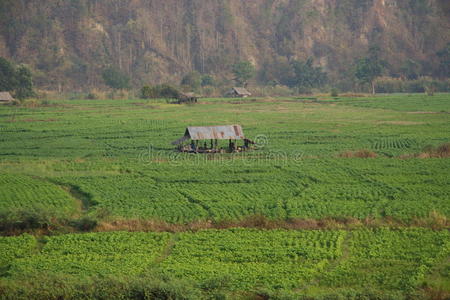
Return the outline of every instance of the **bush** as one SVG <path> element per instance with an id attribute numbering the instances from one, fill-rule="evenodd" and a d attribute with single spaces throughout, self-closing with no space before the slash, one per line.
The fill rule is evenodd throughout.
<path id="1" fill-rule="evenodd" d="M 89 93 L 86 97 L 86 99 L 91 100 L 95 100 L 99 98 L 95 95 L 95 94 L 91 92 L 92 93 Z"/>
<path id="2" fill-rule="evenodd" d="M 96 217 L 90 216 L 84 216 L 80 218 L 80 219 L 72 221 L 71 224 L 74 227 L 81 231 L 90 231 L 94 229 L 98 225 L 98 221 Z"/>
<path id="3" fill-rule="evenodd" d="M 338 90 L 336 88 L 332 88 L 334 89 L 331 89 L 331 94 L 330 92 L 331 96 L 332 97 L 338 97 L 339 95 Z"/>
<path id="4" fill-rule="evenodd" d="M 146 99 L 154 99 L 159 98 L 170 99 L 174 99 L 179 97 L 180 93 L 177 89 L 169 85 L 165 84 L 162 85 L 150 86 L 147 85 L 141 88 L 141 98 Z"/>
<path id="5" fill-rule="evenodd" d="M 425 89 L 427 95 L 430 96 L 434 96 L 435 90 L 436 90 L 434 86 L 426 86 Z"/>
<path id="6" fill-rule="evenodd" d="M 155 93 L 154 89 L 150 86 L 146 85 L 141 88 L 141 98 L 143 99 L 147 99 L 154 98 Z"/>
<path id="7" fill-rule="evenodd" d="M 375 84 L 376 86 L 376 92 L 379 93 L 422 93 L 426 92 L 428 95 L 432 96 L 436 92 L 450 92 L 450 80 L 443 80 L 439 81 L 429 77 L 421 77 L 417 79 L 413 80 L 403 80 L 399 78 L 385 77 L 381 77 L 376 80 Z"/>
<path id="8" fill-rule="evenodd" d="M 184 76 L 180 84 L 188 87 L 191 89 L 196 90 L 202 85 L 202 78 L 198 72 L 190 72 Z"/>
<path id="9" fill-rule="evenodd" d="M 430 145 L 427 145 L 418 156 L 420 158 L 446 158 L 450 157 L 450 143 L 446 143 L 436 147 L 436 148 Z"/>
<path id="10" fill-rule="evenodd" d="M 201 85 L 202 87 L 209 86 L 214 86 L 214 78 L 210 75 L 203 75 L 201 78 Z"/>
<path id="11" fill-rule="evenodd" d="M 49 229 L 52 227 L 56 227 L 58 222 L 58 218 L 56 213 L 46 208 L 40 207 L 33 207 L 35 208 L 12 210 L 6 210 L 0 212 L 0 231 L 6 231 L 38 229 Z"/>
<path id="12" fill-rule="evenodd" d="M 182 300 L 197 299 L 207 299 L 203 295 L 201 290 L 195 287 L 189 282 L 177 280 L 155 278 L 154 276 L 132 277 L 108 277 L 78 278 L 71 276 L 63 276 L 60 274 L 36 274 L 28 277 L 14 280 L 6 280 L 0 281 L 0 298 L 5 299 L 115 299 L 178 299 Z"/>

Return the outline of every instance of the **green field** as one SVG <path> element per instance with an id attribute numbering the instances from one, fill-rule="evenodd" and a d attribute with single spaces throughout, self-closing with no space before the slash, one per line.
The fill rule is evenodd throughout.
<path id="1" fill-rule="evenodd" d="M 155 299 L 155 290 L 171 291 L 188 299 L 219 297 L 214 299 L 254 299 L 257 295 L 281 299 L 297 299 L 301 296 L 324 299 L 427 299 L 427 295 L 450 295 L 450 240 L 448 222 L 450 215 L 450 158 L 417 158 L 424 150 L 450 142 L 450 94 L 438 94 L 433 97 L 415 94 L 348 98 L 310 97 L 264 99 L 201 99 L 198 105 L 173 105 L 161 100 L 89 100 L 55 101 L 34 107 L 0 105 L 0 221 L 16 222 L 11 216 L 26 216 L 21 229 L 31 224 L 44 222 L 35 214 L 26 214 L 27 210 L 52 212 L 64 228 L 53 232 L 48 224 L 43 231 L 4 231 L 9 234 L 30 233 L 13 237 L 0 237 L 0 297 L 49 299 L 68 298 L 98 298 L 95 293 L 103 293 L 111 298 L 146 299 L 132 294 L 144 291 Z M 175 152 L 171 143 L 183 135 L 186 126 L 241 124 L 248 138 L 258 141 L 258 150 L 237 154 L 182 154 Z M 254 215 L 275 223 L 331 222 L 333 230 L 268 230 L 241 228 L 176 232 L 116 232 L 116 224 L 142 224 L 162 222 L 169 227 L 198 224 L 241 224 Z M 71 233 L 83 216 L 93 217 L 104 214 L 101 230 L 109 228 L 112 232 Z M 375 153 L 377 158 L 345 158 L 342 154 L 363 149 Z M 342 225 L 351 220 L 361 225 L 352 230 Z M 34 280 L 42 277 L 43 284 L 39 285 Z"/>
<path id="2" fill-rule="evenodd" d="M 169 105 L 162 101 L 60 101 L 34 108 L 0 107 L 0 126 L 1 134 L 0 161 L 3 208 L 22 207 L 35 203 L 64 209 L 69 213 L 71 207 L 78 206 L 77 195 L 63 195 L 64 190 L 76 190 L 84 196 L 81 200 L 88 209 L 107 208 L 113 215 L 129 218 L 152 218 L 174 223 L 183 223 L 198 220 L 230 220 L 258 214 L 275 219 L 301 218 L 350 217 L 360 218 L 389 216 L 404 220 L 427 216 L 434 211 L 445 216 L 450 216 L 450 189 L 448 171 L 449 159 L 399 159 L 400 155 L 418 154 L 428 145 L 436 146 L 450 141 L 450 95 L 442 94 L 431 97 L 420 95 L 398 95 L 367 98 L 327 99 L 306 98 L 237 100 L 233 99 L 206 99 L 196 106 Z M 241 123 L 247 136 L 253 139 L 263 136 L 260 150 L 243 154 L 205 155 L 176 154 L 170 143 L 182 135 L 187 125 L 208 125 Z M 341 152 L 365 149 L 378 153 L 377 159 L 339 158 Z M 13 193 L 18 186 L 27 186 L 19 193 Z"/>
<path id="3" fill-rule="evenodd" d="M 183 279 L 200 288 L 225 289 L 236 296 L 243 291 L 281 293 L 315 296 L 321 295 L 363 295 L 369 291 L 375 295 L 400 299 L 411 293 L 421 284 L 430 280 L 430 271 L 442 266 L 450 254 L 450 236 L 448 231 L 434 231 L 423 229 L 390 230 L 386 229 L 346 231 L 302 231 L 233 229 L 229 230 L 212 230 L 178 234 L 156 233 L 130 233 L 124 232 L 63 235 L 44 239 L 40 247 L 32 236 L 0 238 L 0 254 L 8 253 L 8 260 L 1 261 L 4 279 L 0 282 L 6 287 L 10 281 L 23 280 L 44 274 L 59 277 L 89 278 L 89 276 L 127 276 L 132 278 L 152 274 L 159 274 L 165 278 Z M 448 260 L 447 269 L 432 280 L 448 280 Z"/>

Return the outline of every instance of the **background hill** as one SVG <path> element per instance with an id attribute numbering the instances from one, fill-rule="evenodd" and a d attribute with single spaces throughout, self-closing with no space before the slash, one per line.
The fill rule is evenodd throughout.
<path id="1" fill-rule="evenodd" d="M 0 0 L 0 55 L 28 65 L 34 70 L 36 84 L 42 88 L 59 90 L 76 89 L 84 90 L 103 85 L 102 70 L 112 66 L 129 75 L 134 86 L 139 87 L 146 83 L 178 82 L 181 77 L 192 70 L 205 74 L 211 74 L 223 80 L 231 79 L 231 65 L 239 61 L 251 61 L 258 70 L 257 80 L 261 83 L 268 83 L 283 66 L 291 59 L 304 60 L 313 57 L 315 65 L 322 66 L 334 83 L 343 87 L 351 84 L 351 74 L 355 60 L 366 55 L 370 46 L 378 45 L 382 57 L 387 63 L 386 75 L 403 76 L 409 73 L 439 76 L 440 61 L 437 53 L 450 42 L 450 3 L 446 0 L 257 0 L 252 1 L 236 0 L 62 0 Z"/>

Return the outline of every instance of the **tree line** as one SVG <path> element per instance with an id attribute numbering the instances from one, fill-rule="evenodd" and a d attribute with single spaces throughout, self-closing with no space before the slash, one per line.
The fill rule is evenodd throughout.
<path id="1" fill-rule="evenodd" d="M 336 84 L 330 80 L 327 71 L 313 61 L 312 57 L 304 60 L 280 58 L 272 61 L 266 62 L 258 69 L 249 61 L 239 61 L 231 65 L 230 77 L 226 84 L 247 87 L 251 81 L 262 86 L 285 86 L 297 93 L 309 93 L 314 89 L 333 88 Z M 366 55 L 356 59 L 349 74 L 354 83 L 353 87 L 374 93 L 378 90 L 376 86 L 379 76 L 388 75 L 389 66 L 387 62 L 382 59 L 381 50 L 377 45 L 369 47 Z M 26 65 L 17 65 L 7 59 L 0 57 L 0 91 L 10 91 L 17 100 L 35 96 L 32 71 Z M 184 90 L 196 91 L 208 87 L 218 87 L 225 84 L 213 74 L 202 74 L 197 71 L 191 71 L 184 75 L 180 82 L 153 86 L 149 85 L 144 85 L 141 90 L 141 96 L 145 98 L 176 97 L 178 92 L 173 86 L 178 86 Z M 123 90 L 132 89 L 131 78 L 117 67 L 109 66 L 102 70 L 103 84 L 114 90 Z M 450 42 L 437 53 L 439 60 L 438 77 L 442 79 L 450 77 Z M 408 58 L 403 64 L 399 78 L 403 80 L 417 81 L 421 75 L 420 65 Z M 382 86 L 381 91 L 391 90 Z M 447 86 L 441 85 L 445 91 Z M 421 87 L 425 89 L 430 87 Z"/>

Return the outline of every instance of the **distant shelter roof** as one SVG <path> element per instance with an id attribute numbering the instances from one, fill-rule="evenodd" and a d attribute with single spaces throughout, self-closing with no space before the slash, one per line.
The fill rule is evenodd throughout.
<path id="1" fill-rule="evenodd" d="M 13 101 L 14 99 L 10 94 L 9 92 L 0 92 L 0 101 Z"/>
<path id="2" fill-rule="evenodd" d="M 251 96 L 251 94 L 246 88 L 240 87 L 233 87 L 234 92 L 239 95 L 247 96 Z"/>

